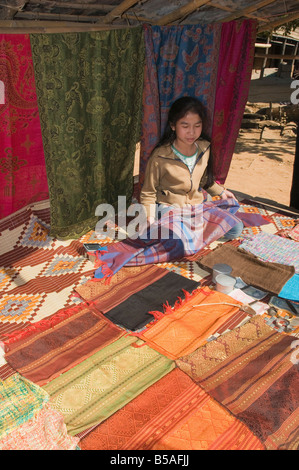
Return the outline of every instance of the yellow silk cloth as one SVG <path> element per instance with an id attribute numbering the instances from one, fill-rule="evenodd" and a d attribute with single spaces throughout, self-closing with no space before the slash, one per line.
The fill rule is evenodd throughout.
<path id="1" fill-rule="evenodd" d="M 50 396 L 51 407 L 60 411 L 64 416 L 65 424 L 70 435 L 75 435 L 103 421 L 175 367 L 174 362 L 168 359 L 147 346 L 140 348 L 135 348 L 130 345 L 136 340 L 132 337 L 121 337 L 120 339 L 102 349 L 68 371 L 43 386 Z"/>

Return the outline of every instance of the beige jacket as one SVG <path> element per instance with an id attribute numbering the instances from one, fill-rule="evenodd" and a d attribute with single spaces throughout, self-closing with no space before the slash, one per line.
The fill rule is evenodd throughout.
<path id="1" fill-rule="evenodd" d="M 154 216 L 156 203 L 171 205 L 182 207 L 186 205 L 193 205 L 203 203 L 203 194 L 201 188 L 204 187 L 207 177 L 207 165 L 210 154 L 210 142 L 201 139 L 197 141 L 199 149 L 198 159 L 192 173 L 191 174 L 188 168 L 173 152 L 170 145 L 162 146 L 155 149 L 150 157 L 146 168 L 144 184 L 140 196 L 140 202 L 144 205 L 147 216 Z M 220 195 L 224 188 L 215 182 L 207 191 L 212 196 Z"/>

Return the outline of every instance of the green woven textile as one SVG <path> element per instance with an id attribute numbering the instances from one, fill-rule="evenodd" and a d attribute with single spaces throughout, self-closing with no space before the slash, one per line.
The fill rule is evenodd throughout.
<path id="1" fill-rule="evenodd" d="M 134 347 L 130 344 L 137 342 L 135 337 L 123 337 L 113 343 L 42 387 L 50 394 L 51 407 L 58 410 L 64 415 L 64 419 L 69 435 L 75 435 L 101 422 L 106 419 L 174 368 L 175 363 L 152 349 L 140 341 L 141 347 Z"/>
<path id="2" fill-rule="evenodd" d="M 18 374 L 15 374 L 4 380 L 0 380 L 0 438 L 2 438 L 13 431 L 20 425 L 33 418 L 38 411 L 42 409 L 45 404 L 49 401 L 49 395 L 43 389 L 24 378 Z"/>
<path id="3" fill-rule="evenodd" d="M 130 204 L 133 191 L 133 172 L 136 144 L 140 138 L 144 61 L 144 44 L 142 27 L 85 33 L 34 34 L 30 36 L 44 149 L 51 207 L 51 235 L 64 239 L 77 238 L 95 227 L 97 220 L 95 213 L 96 207 L 102 203 L 108 203 L 116 207 L 119 196 L 125 196 Z"/>

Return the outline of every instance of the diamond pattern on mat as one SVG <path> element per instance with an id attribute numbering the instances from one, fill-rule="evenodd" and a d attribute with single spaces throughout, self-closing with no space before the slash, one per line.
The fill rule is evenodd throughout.
<path id="1" fill-rule="evenodd" d="M 3 291 L 11 282 L 18 274 L 18 270 L 14 269 L 16 268 L 5 267 L 1 267 L 0 270 L 0 291 Z"/>
<path id="2" fill-rule="evenodd" d="M 32 295 L 26 294 L 10 294 L 12 295 L 5 294 L 0 300 L 0 322 L 6 321 L 13 322 L 29 321 L 31 319 L 35 316 L 44 301 L 45 294 L 36 294 Z"/>
<path id="3" fill-rule="evenodd" d="M 295 224 L 293 218 L 281 216 L 272 216 L 271 218 L 276 227 L 278 231 L 282 229 L 293 228 Z"/>
<path id="4" fill-rule="evenodd" d="M 18 244 L 28 247 L 33 248 L 51 248 L 53 243 L 53 239 L 49 235 L 50 227 L 46 224 L 38 219 L 35 215 L 31 215 L 31 216 L 28 222 L 24 227 L 21 233 Z"/>
<path id="5" fill-rule="evenodd" d="M 267 210 L 249 205 L 243 204 L 241 204 L 239 209 L 237 210 L 240 212 L 257 214 L 264 215 L 269 215 Z"/>
<path id="6" fill-rule="evenodd" d="M 70 255 L 64 254 L 54 254 L 54 259 L 49 262 L 45 268 L 39 275 L 46 276 L 57 276 L 67 274 L 76 273 L 80 272 L 80 268 L 86 263 L 87 259 L 80 257 L 74 257 Z"/>

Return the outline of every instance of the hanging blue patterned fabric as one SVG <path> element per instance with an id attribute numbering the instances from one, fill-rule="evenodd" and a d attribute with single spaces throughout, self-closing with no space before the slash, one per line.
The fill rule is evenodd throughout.
<path id="1" fill-rule="evenodd" d="M 145 78 L 143 100 L 143 111 L 139 185 L 142 186 L 145 167 L 149 155 L 159 139 L 166 123 L 168 111 L 171 104 L 178 98 L 185 95 L 194 96 L 200 99 L 207 109 L 209 119 L 205 131 L 210 135 L 211 129 L 217 78 L 218 55 L 220 43 L 221 29 L 221 24 L 212 24 L 214 25 L 154 26 L 144 25 L 146 56 Z"/>

